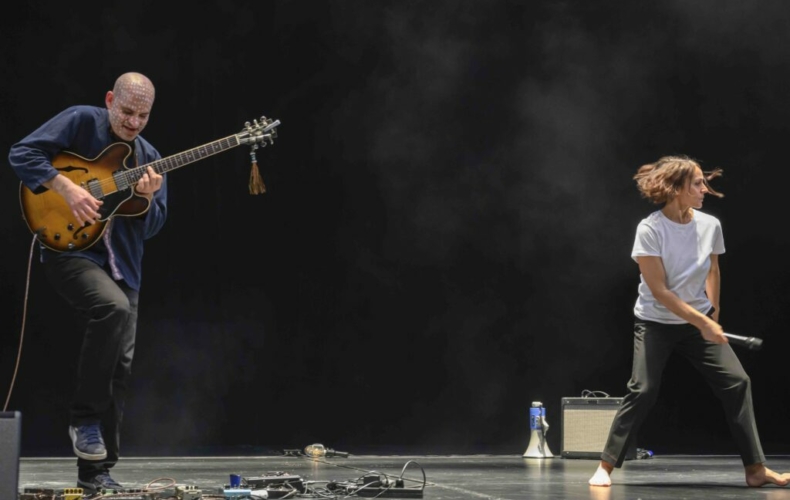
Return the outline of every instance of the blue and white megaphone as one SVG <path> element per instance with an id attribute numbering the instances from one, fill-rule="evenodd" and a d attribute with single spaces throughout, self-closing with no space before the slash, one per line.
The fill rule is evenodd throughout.
<path id="1" fill-rule="evenodd" d="M 523 455 L 524 458 L 552 458 L 554 456 L 550 450 L 545 437 L 549 427 L 546 417 L 545 409 L 541 402 L 532 402 L 530 410 L 530 425 L 531 433 L 529 445 Z"/>

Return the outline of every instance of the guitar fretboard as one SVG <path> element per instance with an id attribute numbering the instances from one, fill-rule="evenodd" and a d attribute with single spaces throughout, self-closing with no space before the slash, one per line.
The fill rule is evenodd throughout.
<path id="1" fill-rule="evenodd" d="M 156 173 L 161 174 L 168 172 L 241 145 L 238 134 L 234 134 L 225 138 L 217 140 L 171 156 L 157 160 L 153 162 L 130 169 L 117 172 L 116 184 L 120 190 L 125 189 L 135 185 L 146 172 L 148 167 L 152 167 Z"/>

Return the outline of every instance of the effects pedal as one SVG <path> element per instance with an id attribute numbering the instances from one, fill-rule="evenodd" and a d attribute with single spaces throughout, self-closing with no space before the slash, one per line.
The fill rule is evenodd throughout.
<path id="1" fill-rule="evenodd" d="M 252 489 L 265 489 L 270 490 L 275 488 L 289 491 L 296 490 L 301 493 L 305 493 L 305 487 L 304 482 L 301 476 L 290 474 L 275 472 L 270 472 L 262 476 L 244 477 L 244 484 Z M 271 496 L 269 498 L 276 498 Z"/>
<path id="2" fill-rule="evenodd" d="M 232 498 L 246 499 L 250 498 L 252 494 L 252 490 L 248 488 L 232 488 L 228 489 L 223 489 L 224 499 L 234 499 Z"/>
<path id="3" fill-rule="evenodd" d="M 85 497 L 82 488 L 68 488 L 60 489 L 38 488 L 24 488 L 23 492 L 19 494 L 18 499 L 23 500 L 81 500 Z"/>
<path id="4" fill-rule="evenodd" d="M 198 489 L 198 487 L 193 485 L 177 485 L 175 489 L 176 497 L 179 500 L 198 500 L 202 499 L 202 490 Z"/>
<path id="5" fill-rule="evenodd" d="M 391 479 L 384 475 L 368 474 L 361 478 L 362 485 L 352 492 L 359 497 L 390 498 L 423 498 L 423 488 L 405 487 L 403 479 L 399 478 Z"/>
<path id="6" fill-rule="evenodd" d="M 366 487 L 355 490 L 354 494 L 359 497 L 390 498 L 423 498 L 423 488 L 403 487 L 394 487 Z"/>
<path id="7" fill-rule="evenodd" d="M 56 490 L 47 488 L 35 488 L 25 487 L 19 497 L 20 500 L 40 500 L 54 498 L 57 493 Z"/>
<path id="8" fill-rule="evenodd" d="M 83 488 L 64 488 L 62 494 L 62 500 L 81 500 L 83 497 Z"/>

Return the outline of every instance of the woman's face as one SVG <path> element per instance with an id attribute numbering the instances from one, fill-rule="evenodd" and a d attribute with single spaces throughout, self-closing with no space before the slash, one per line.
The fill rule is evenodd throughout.
<path id="1" fill-rule="evenodd" d="M 694 172 L 679 196 L 680 198 L 681 205 L 685 206 L 689 206 L 696 209 L 700 209 L 702 207 L 705 194 L 708 192 L 703 173 L 699 167 L 695 167 Z"/>

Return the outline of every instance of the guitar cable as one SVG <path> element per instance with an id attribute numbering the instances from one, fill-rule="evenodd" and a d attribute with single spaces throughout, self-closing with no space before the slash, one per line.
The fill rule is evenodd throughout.
<path id="1" fill-rule="evenodd" d="M 38 232 L 33 237 L 31 244 L 29 256 L 27 273 L 25 291 L 23 304 L 22 323 L 20 335 L 19 345 L 16 362 L 6 400 L 3 407 L 3 412 L 7 411 L 8 406 L 18 372 L 21 359 L 21 355 L 25 328 L 30 281 L 30 277 L 32 265 L 32 260 L 35 248 L 36 241 L 38 240 Z"/>

